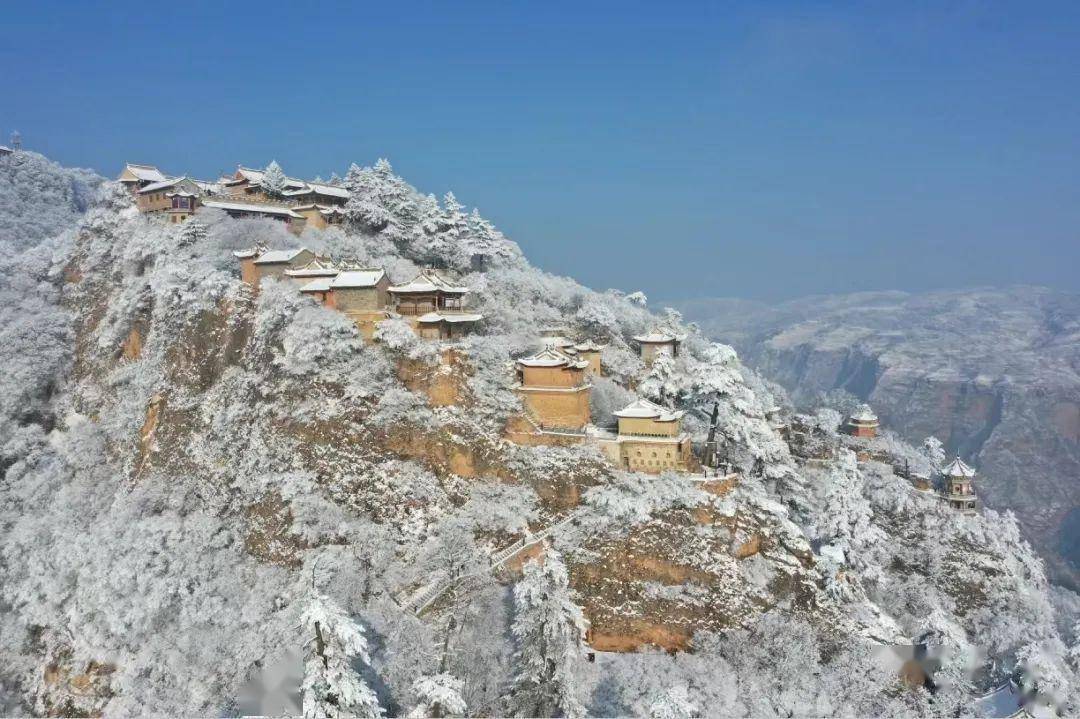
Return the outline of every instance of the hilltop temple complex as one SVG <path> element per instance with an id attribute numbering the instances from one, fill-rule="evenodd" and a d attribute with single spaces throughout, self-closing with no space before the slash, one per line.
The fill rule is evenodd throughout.
<path id="1" fill-rule="evenodd" d="M 612 413 L 610 427 L 591 424 L 592 379 L 604 376 L 601 345 L 591 339 L 570 339 L 566 327 L 551 327 L 538 331 L 543 350 L 513 361 L 513 390 L 521 400 L 522 412 L 507 421 L 504 437 L 522 445 L 593 444 L 615 467 L 632 472 L 698 471 L 701 467 L 694 455 L 689 435 L 682 429 L 683 412 L 640 398 Z M 264 279 L 275 278 L 293 284 L 299 293 L 350 318 L 366 341 L 373 341 L 379 322 L 395 317 L 405 320 L 419 338 L 451 343 L 467 335 L 484 317 L 468 308 L 470 289 L 436 269 L 424 268 L 406 282 L 393 284 L 384 269 L 335 262 L 304 247 L 272 250 L 260 246 L 236 252 L 240 278 L 257 292 Z M 185 222 L 201 207 L 216 208 L 235 218 L 263 217 L 282 222 L 297 235 L 305 228 L 323 229 L 343 222 L 350 191 L 335 184 L 286 177 L 274 164 L 265 171 L 239 166 L 233 175 L 210 182 L 183 176 L 168 176 L 152 165 L 126 164 L 117 180 L 133 195 L 138 211 L 173 224 Z M 881 424 L 869 405 L 863 404 L 846 419 L 843 430 L 861 462 L 881 456 L 873 445 Z M 973 513 L 977 504 L 972 484 L 975 472 L 958 458 L 944 469 L 944 497 L 952 508 Z M 633 338 L 646 369 L 661 357 L 678 358 L 684 337 L 667 327 L 659 326 Z M 786 441 L 792 433 L 775 407 L 766 412 L 766 422 Z"/>
<path id="2" fill-rule="evenodd" d="M 155 166 L 128 163 L 121 172 L 117 180 L 135 197 L 137 209 L 143 213 L 164 215 L 169 223 L 182 223 L 192 216 L 200 206 L 219 209 L 236 218 L 261 217 L 283 222 L 291 233 L 298 234 L 306 227 L 321 229 L 342 223 L 344 216 L 343 208 L 349 197 L 348 190 L 340 186 L 285 177 L 279 189 L 271 190 L 264 171 L 239 167 L 232 177 L 224 177 L 212 182 L 182 176 L 168 177 Z"/>

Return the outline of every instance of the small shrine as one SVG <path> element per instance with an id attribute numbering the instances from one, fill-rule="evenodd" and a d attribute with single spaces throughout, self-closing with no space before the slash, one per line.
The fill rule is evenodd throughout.
<path id="1" fill-rule="evenodd" d="M 867 438 L 873 438 L 877 436 L 880 424 L 878 418 L 868 404 L 862 404 L 856 411 L 851 414 L 845 426 L 847 433 L 854 437 Z"/>
<path id="2" fill-rule="evenodd" d="M 973 482 L 977 475 L 976 471 L 957 456 L 952 462 L 942 469 L 945 484 L 944 489 L 945 498 L 953 509 L 969 514 L 974 514 L 977 508 L 977 498 L 974 491 Z"/>

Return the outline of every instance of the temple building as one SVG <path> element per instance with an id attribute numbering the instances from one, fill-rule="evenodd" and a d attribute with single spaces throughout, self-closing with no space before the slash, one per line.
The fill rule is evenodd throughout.
<path id="1" fill-rule="evenodd" d="M 233 255 L 239 261 L 240 277 L 241 281 L 253 287 L 258 284 L 259 276 L 254 264 L 255 259 L 267 249 L 261 245 L 244 250 L 234 251 Z"/>
<path id="2" fill-rule="evenodd" d="M 263 187 L 262 183 L 264 175 L 263 171 L 239 166 L 232 178 L 223 182 L 223 191 L 227 194 L 235 197 L 258 201 L 264 201 L 270 198 Z M 303 180 L 288 177 L 285 184 L 285 192 L 302 189 L 306 184 Z"/>
<path id="3" fill-rule="evenodd" d="M 335 278 L 341 271 L 329 260 L 325 258 L 315 257 L 305 265 L 284 270 L 283 276 L 302 287 L 314 280 L 320 278 Z"/>
<path id="4" fill-rule="evenodd" d="M 591 388 L 586 371 L 588 363 L 565 354 L 550 347 L 536 354 L 516 361 L 516 382 L 514 389 L 521 398 L 528 422 L 536 434 L 547 432 L 566 434 L 584 438 L 584 430 L 590 419 L 590 392 Z"/>
<path id="5" fill-rule="evenodd" d="M 977 506 L 977 499 L 973 486 L 973 481 L 976 477 L 976 471 L 957 457 L 943 469 L 945 497 L 951 508 L 968 513 L 975 513 Z"/>
<path id="6" fill-rule="evenodd" d="M 337 206 L 316 204 L 309 204 L 292 206 L 291 209 L 306 220 L 305 226 L 317 229 L 325 229 L 330 226 L 335 226 L 343 223 L 345 215 L 344 210 Z"/>
<path id="7" fill-rule="evenodd" d="M 462 312 L 430 312 L 416 318 L 416 326 L 417 332 L 422 338 L 452 341 L 460 338 L 467 334 L 482 318 L 481 314 Z"/>
<path id="8" fill-rule="evenodd" d="M 863 404 L 856 411 L 852 413 L 847 422 L 845 428 L 848 434 L 855 437 L 868 438 L 873 438 L 877 436 L 879 425 L 878 417 L 873 412 L 868 404 Z"/>
<path id="9" fill-rule="evenodd" d="M 685 338 L 666 331 L 655 330 L 645 335 L 633 336 L 634 340 L 639 343 L 641 356 L 646 366 L 651 366 L 656 357 L 663 354 L 673 357 L 678 357 L 681 341 Z"/>
<path id="10" fill-rule="evenodd" d="M 575 356 L 588 363 L 587 374 L 598 377 L 603 376 L 601 357 L 602 346 L 591 341 L 587 341 L 582 343 L 576 344 L 571 347 Z"/>
<path id="11" fill-rule="evenodd" d="M 320 205 L 328 208 L 335 207 L 343 207 L 349 198 L 350 194 L 346 188 L 323 183 L 303 182 L 303 186 L 295 189 L 286 190 L 283 195 L 301 205 Z"/>
<path id="12" fill-rule="evenodd" d="M 618 419 L 618 432 L 615 436 L 597 434 L 598 444 L 601 450 L 615 465 L 627 471 L 642 472 L 657 474 L 668 470 L 687 471 L 692 460 L 692 451 L 690 438 L 681 428 L 682 411 L 671 410 L 645 399 L 639 399 L 613 414 Z"/>
<path id="13" fill-rule="evenodd" d="M 342 270 L 328 282 L 329 292 L 325 299 L 326 305 L 343 313 L 353 321 L 366 339 L 372 339 L 377 323 L 387 318 L 389 280 L 383 268 L 357 268 Z M 314 286 L 306 286 L 302 289 L 314 292 L 316 287 L 323 287 L 322 282 Z"/>
<path id="14" fill-rule="evenodd" d="M 327 307 L 331 307 L 331 287 L 332 277 L 321 277 L 310 280 L 298 289 L 302 295 L 310 297 L 315 300 L 320 304 Z"/>
<path id="15" fill-rule="evenodd" d="M 771 406 L 765 413 L 766 420 L 771 428 L 786 440 L 788 436 L 788 426 L 783 417 L 781 412 L 781 408 L 777 406 Z"/>
<path id="16" fill-rule="evenodd" d="M 182 222 L 193 214 L 201 197 L 207 194 L 202 184 L 188 177 L 177 177 L 145 185 L 136 191 L 136 205 L 141 213 L 168 213 L 170 223 Z"/>
<path id="17" fill-rule="evenodd" d="M 471 326 L 482 319 L 482 315 L 466 312 L 464 308 L 464 298 L 470 292 L 467 287 L 457 286 L 434 270 L 425 269 L 407 283 L 388 287 L 392 309 L 407 319 L 422 337 L 434 339 L 455 339 L 469 330 Z"/>
<path id="18" fill-rule="evenodd" d="M 201 206 L 219 209 L 227 213 L 230 217 L 239 218 L 255 218 L 259 217 L 273 219 L 284 223 L 289 231 L 295 234 L 300 234 L 306 225 L 305 218 L 284 204 L 261 201 L 255 201 L 223 199 L 219 195 L 200 201 Z"/>
<path id="19" fill-rule="evenodd" d="M 253 258 L 252 262 L 256 287 L 264 279 L 269 277 L 284 278 L 287 270 L 300 268 L 309 264 L 316 257 L 311 251 L 305 248 L 294 248 L 296 249 L 264 251 Z M 242 263 L 245 258 L 240 257 Z"/>
<path id="20" fill-rule="evenodd" d="M 150 165 L 143 165 L 128 163 L 122 170 L 117 179 L 128 191 L 134 194 L 147 185 L 167 181 L 166 177 L 157 167 Z"/>

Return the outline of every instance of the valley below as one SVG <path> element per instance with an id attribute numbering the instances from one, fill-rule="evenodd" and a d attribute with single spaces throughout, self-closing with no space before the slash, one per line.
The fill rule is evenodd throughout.
<path id="1" fill-rule="evenodd" d="M 974 462 L 979 470 L 978 492 L 989 507 L 1015 512 L 1025 532 L 1043 556 L 1055 581 L 1076 590 L 1080 581 L 1080 296 L 1034 286 L 911 294 L 887 292 L 811 297 L 772 306 L 743 300 L 707 299 L 684 302 L 678 308 L 715 340 L 734 345 L 743 361 L 786 388 L 796 405 L 808 406 L 839 390 L 870 403 L 886 427 L 916 445 L 931 434 L 941 440 L 948 450 Z"/>

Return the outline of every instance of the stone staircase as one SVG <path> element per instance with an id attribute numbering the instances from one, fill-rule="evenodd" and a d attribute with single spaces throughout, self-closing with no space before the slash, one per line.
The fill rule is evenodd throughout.
<path id="1" fill-rule="evenodd" d="M 585 514 L 585 508 L 579 507 L 557 522 L 535 533 L 526 536 L 489 556 L 489 566 L 485 569 L 458 577 L 438 579 L 401 604 L 408 610 L 419 616 L 440 597 L 458 583 L 469 578 L 493 572 L 514 556 L 546 539 L 562 528 L 570 524 Z"/>

